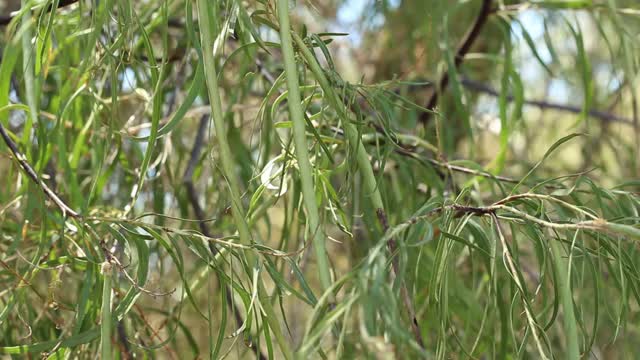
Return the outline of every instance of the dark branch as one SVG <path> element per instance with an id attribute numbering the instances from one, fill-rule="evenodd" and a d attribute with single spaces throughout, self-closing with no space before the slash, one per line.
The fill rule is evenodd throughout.
<path id="1" fill-rule="evenodd" d="M 473 25 L 469 30 L 459 45 L 455 54 L 454 63 L 457 70 L 464 60 L 465 57 L 480 34 L 492 11 L 491 7 L 492 3 L 492 0 L 483 0 L 480 11 Z M 426 108 L 433 111 L 438 102 L 439 94 L 445 90 L 449 81 L 449 73 L 446 69 L 441 75 L 438 88 L 435 89 L 427 104 Z M 430 120 L 432 113 L 428 112 L 423 112 L 419 121 L 426 123 Z"/>
<path id="2" fill-rule="evenodd" d="M 579 114 L 584 110 L 581 107 L 540 100 L 524 100 L 524 104 L 541 108 L 542 109 L 549 109 L 573 113 Z M 484 93 L 492 96 L 499 97 L 499 92 L 490 86 L 481 82 L 466 78 L 462 78 L 461 83 L 463 86 L 473 91 Z M 616 122 L 633 125 L 633 120 L 614 114 L 597 110 L 590 110 L 588 113 L 589 116 L 599 119 L 605 122 Z M 509 94 L 506 99 L 509 101 L 513 101 L 514 99 L 513 95 Z"/>
<path id="3" fill-rule="evenodd" d="M 120 355 L 124 360 L 128 360 L 132 359 L 131 352 L 125 327 L 124 323 L 122 320 L 117 323 L 117 334 L 118 342 L 120 350 Z"/>
<path id="4" fill-rule="evenodd" d="M 203 115 L 200 120 L 198 129 L 188 164 L 183 177 L 183 183 L 187 191 L 187 195 L 199 225 L 202 234 L 208 237 L 213 237 L 206 225 L 204 212 L 199 203 L 198 198 L 198 194 L 193 182 L 193 174 L 198 163 L 203 145 L 204 137 L 209 120 L 209 115 Z M 214 244 L 210 242 L 210 249 L 213 255 L 218 254 Z"/>
<path id="5" fill-rule="evenodd" d="M 18 149 L 16 145 L 6 131 L 3 125 L 0 122 L 0 135 L 3 139 L 5 143 L 9 148 L 14 158 L 28 177 L 39 187 L 40 187 L 47 197 L 56 204 L 58 208 L 62 211 L 63 215 L 67 215 L 74 218 L 79 218 L 80 214 L 71 208 L 52 190 L 46 184 L 38 175 L 27 161 L 25 156 Z"/>

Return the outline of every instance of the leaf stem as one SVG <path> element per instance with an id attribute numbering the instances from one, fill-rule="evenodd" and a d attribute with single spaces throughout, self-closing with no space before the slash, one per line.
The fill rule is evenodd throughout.
<path id="1" fill-rule="evenodd" d="M 102 264 L 103 286 L 102 300 L 101 317 L 101 354 L 103 359 L 112 359 L 111 338 L 111 326 L 112 317 L 111 310 L 111 285 L 113 273 L 112 270 L 112 265 L 106 261 Z"/>
<path id="2" fill-rule="evenodd" d="M 553 262 L 556 269 L 557 277 L 557 284 L 564 313 L 563 320 L 567 342 L 567 359 L 575 360 L 580 359 L 580 353 L 578 341 L 578 334 L 576 326 L 576 320 L 571 287 L 571 270 L 570 261 L 566 260 L 561 252 L 560 245 L 554 241 L 548 241 L 553 255 Z M 574 241 L 580 231 L 579 230 L 574 233 Z"/>
<path id="3" fill-rule="evenodd" d="M 301 182 L 303 199 L 307 217 L 309 229 L 313 235 L 313 242 L 316 253 L 320 280 L 324 290 L 330 289 L 332 283 L 331 279 L 330 266 L 326 252 L 325 237 L 320 225 L 318 207 L 314 189 L 312 168 L 309 158 L 306 139 L 306 124 L 303 111 L 295 57 L 290 29 L 288 0 L 277 0 L 277 7 L 280 26 L 280 35 L 288 92 L 288 103 L 291 120 L 293 124 L 293 137 Z"/>

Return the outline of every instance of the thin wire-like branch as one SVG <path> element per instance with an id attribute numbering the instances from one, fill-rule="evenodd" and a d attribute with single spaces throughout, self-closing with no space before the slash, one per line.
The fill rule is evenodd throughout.
<path id="1" fill-rule="evenodd" d="M 491 217 L 494 223 L 498 237 L 500 240 L 503 250 L 503 258 L 507 266 L 506 267 L 518 289 L 519 289 L 519 293 L 522 300 L 528 324 L 534 339 L 538 351 L 542 359 L 548 359 L 548 358 L 543 349 L 538 333 L 540 328 L 535 318 L 532 313 L 528 302 L 525 296 L 524 287 L 518 275 L 518 272 L 514 262 L 497 216 L 492 212 Z"/>
<path id="2" fill-rule="evenodd" d="M 463 166 L 451 164 L 452 163 L 440 161 L 430 157 L 426 157 L 416 151 L 416 148 L 421 148 L 436 153 L 432 145 L 425 141 L 412 135 L 395 132 L 393 135 L 393 144 L 396 145 L 394 152 L 402 156 L 409 157 L 430 164 L 442 179 L 446 177 L 438 168 L 446 169 L 447 171 L 482 177 L 506 183 L 518 184 L 523 180 L 514 178 L 501 175 L 494 175 L 487 171 L 471 169 Z M 371 125 L 376 132 L 372 135 L 378 136 L 376 138 L 363 136 L 363 142 L 374 140 L 382 140 L 386 139 L 383 128 L 372 123 Z M 343 137 L 344 133 L 342 129 L 332 126 L 327 126 L 333 134 Z M 550 183 L 546 183 L 538 186 L 548 189 L 562 189 L 565 187 Z M 577 177 L 586 174 L 594 170 L 588 170 L 564 176 L 562 178 Z M 325 126 L 314 121 L 311 122 L 315 127 Z M 613 190 L 614 194 L 618 190 Z M 575 190 L 581 192 L 584 190 Z"/>
<path id="3" fill-rule="evenodd" d="M 174 293 L 176 290 L 175 288 L 169 291 L 165 292 L 156 292 L 146 289 L 139 285 L 133 277 L 127 272 L 125 267 L 111 251 L 106 247 L 106 243 L 101 243 L 102 252 L 105 257 L 107 263 L 116 267 L 118 270 L 131 285 L 139 291 L 153 297 L 161 297 L 168 296 Z"/>
<path id="4" fill-rule="evenodd" d="M 193 174 L 197 165 L 199 160 L 204 138 L 209 120 L 209 115 L 203 115 L 200 120 L 199 126 L 197 131 L 189 161 L 183 177 L 183 183 L 186 189 L 188 197 L 201 231 L 206 237 L 212 237 L 210 232 L 205 223 L 206 218 L 203 210 L 198 201 L 198 195 L 193 182 Z M 213 255 L 217 254 L 217 250 L 214 244 L 210 242 L 210 249 Z"/>
<path id="5" fill-rule="evenodd" d="M 511 206 L 503 205 L 510 202 L 526 198 L 537 199 L 543 201 L 560 202 L 562 205 L 571 207 L 575 211 L 584 214 L 583 212 L 573 208 L 573 206 L 549 195 L 530 193 L 523 193 L 509 196 L 488 206 L 471 206 L 455 204 L 447 205 L 433 209 L 422 215 L 413 217 L 407 220 L 395 228 L 393 234 L 419 222 L 430 219 L 433 216 L 441 213 L 445 211 L 455 211 L 455 217 L 460 217 L 465 215 L 482 216 L 497 216 L 498 211 L 503 211 L 515 216 L 518 218 L 508 217 L 512 220 L 525 220 L 543 227 L 551 229 L 564 230 L 586 230 L 615 233 L 623 235 L 630 235 L 633 237 L 640 237 L 640 230 L 622 229 L 623 225 L 610 222 L 604 219 L 598 218 L 589 213 L 589 217 L 593 219 L 576 222 L 554 222 L 541 219 Z"/>
<path id="6" fill-rule="evenodd" d="M 534 106 L 543 109 L 549 109 L 573 113 L 579 114 L 584 110 L 580 107 L 540 100 L 525 100 L 522 102 L 526 105 Z M 484 93 L 496 97 L 500 95 L 498 91 L 486 84 L 478 81 L 467 78 L 462 78 L 461 83 L 464 87 L 474 91 Z M 629 125 L 633 125 L 633 120 L 614 114 L 608 112 L 597 110 L 589 110 L 588 115 L 606 122 L 615 122 Z M 507 97 L 507 101 L 514 101 L 514 96 L 509 94 Z"/>
<path id="7" fill-rule="evenodd" d="M 431 158 L 424 159 L 431 164 L 439 167 L 448 169 L 448 170 L 467 174 L 477 176 L 494 179 L 503 182 L 518 184 L 520 180 L 498 175 L 494 175 L 490 173 L 471 169 L 461 166 L 450 164 L 446 162 L 442 162 Z"/>
<path id="8" fill-rule="evenodd" d="M 487 171 L 471 169 L 463 166 L 452 164 L 448 162 L 439 161 L 432 158 L 423 156 L 410 147 L 399 143 L 399 148 L 394 149 L 394 152 L 405 157 L 410 157 L 419 161 L 425 162 L 437 168 L 441 168 L 453 172 L 482 177 L 506 183 L 516 184 L 521 183 L 522 179 L 513 178 L 501 175 L 494 175 Z M 562 189 L 565 187 L 550 183 L 545 183 L 540 185 L 535 185 L 548 189 Z M 576 177 L 587 174 L 594 169 L 584 171 L 564 176 L 562 178 Z M 581 192 L 583 190 L 576 190 L 577 192 Z M 617 190 L 612 191 L 616 192 Z"/>
<path id="9" fill-rule="evenodd" d="M 52 190 L 46 184 L 38 175 L 33 168 L 27 161 L 26 156 L 19 151 L 16 145 L 8 134 L 4 127 L 0 122 L 0 135 L 18 163 L 27 176 L 40 188 L 51 201 L 55 203 L 58 208 L 62 211 L 63 215 L 67 215 L 73 218 L 79 218 L 82 216 L 70 207 Z"/>
<path id="10" fill-rule="evenodd" d="M 482 0 L 482 3 L 480 11 L 474 23 L 462 40 L 457 49 L 454 60 L 454 65 L 456 69 L 460 67 L 463 62 L 465 57 L 478 37 L 492 12 L 492 0 Z M 449 81 L 449 73 L 446 69 L 441 75 L 438 88 L 435 89 L 427 104 L 426 108 L 433 111 L 438 102 L 439 94 L 445 90 Z M 420 119 L 421 122 L 426 123 L 431 119 L 432 112 L 422 112 Z"/>

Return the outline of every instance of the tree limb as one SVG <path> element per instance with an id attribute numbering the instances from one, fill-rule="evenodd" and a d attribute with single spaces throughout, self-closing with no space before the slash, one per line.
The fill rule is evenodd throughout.
<path id="1" fill-rule="evenodd" d="M 483 0 L 480 11 L 473 25 L 469 30 L 459 45 L 455 55 L 454 62 L 456 69 L 460 67 L 465 57 L 478 37 L 492 12 L 492 0 Z M 439 96 L 439 94 L 445 90 L 449 81 L 449 73 L 446 69 L 441 75 L 437 89 L 435 89 L 427 104 L 426 108 L 432 111 L 435 109 Z M 428 123 L 431 118 L 432 114 L 431 112 L 423 112 L 421 115 L 419 120 L 424 124 Z"/>

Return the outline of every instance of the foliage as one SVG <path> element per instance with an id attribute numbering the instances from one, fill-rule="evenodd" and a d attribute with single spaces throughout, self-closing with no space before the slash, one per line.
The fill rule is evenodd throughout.
<path id="1" fill-rule="evenodd" d="M 65 358 L 197 357 L 320 358 L 627 358 L 638 352 L 640 204 L 637 157 L 640 134 L 637 105 L 639 9 L 635 1 L 450 1 L 378 1 L 360 15 L 359 46 L 329 25 L 335 11 L 351 11 L 352 2 L 224 1 L 47 1 L 24 1 L 20 10 L 4 18 L 0 70 L 0 165 L 6 185 L 0 188 L 1 275 L 0 353 Z M 344 56 L 343 47 L 354 47 L 355 57 Z"/>

